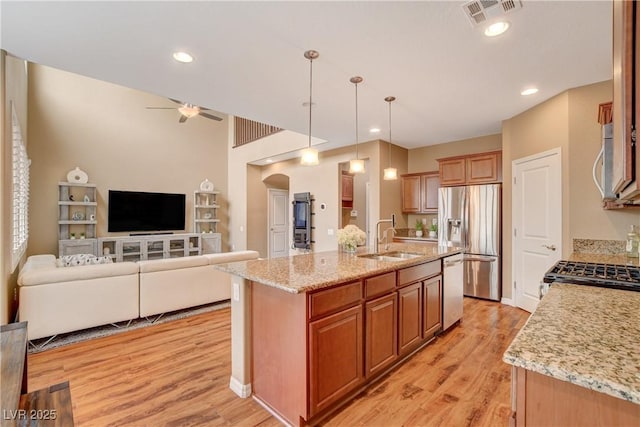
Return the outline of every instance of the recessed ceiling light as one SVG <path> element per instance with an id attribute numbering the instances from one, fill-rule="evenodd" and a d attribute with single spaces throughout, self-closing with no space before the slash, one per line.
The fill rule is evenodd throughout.
<path id="1" fill-rule="evenodd" d="M 369 130 L 370 133 L 378 133 L 382 130 L 379 128 L 374 127 Z"/>
<path id="2" fill-rule="evenodd" d="M 538 88 L 532 87 L 533 88 L 528 88 L 522 91 L 521 90 L 521 95 L 525 96 L 532 95 L 538 92 Z"/>
<path id="3" fill-rule="evenodd" d="M 267 160 L 266 158 L 266 163 L 273 163 L 273 159 L 269 158 Z"/>
<path id="4" fill-rule="evenodd" d="M 177 61 L 183 63 L 190 63 L 194 60 L 193 56 L 186 52 L 180 51 L 178 51 L 173 53 L 173 58 Z"/>
<path id="5" fill-rule="evenodd" d="M 492 24 L 485 29 L 484 34 L 489 37 L 494 37 L 502 34 L 507 31 L 510 25 L 509 22 L 504 21 L 500 21 Z"/>

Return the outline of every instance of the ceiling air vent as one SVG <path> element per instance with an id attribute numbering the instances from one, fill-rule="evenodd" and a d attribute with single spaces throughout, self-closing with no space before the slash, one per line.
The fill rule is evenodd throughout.
<path id="1" fill-rule="evenodd" d="M 493 19 L 522 8 L 522 0 L 474 0 L 466 3 L 462 6 L 464 12 L 474 26 L 484 23 L 486 21 Z"/>

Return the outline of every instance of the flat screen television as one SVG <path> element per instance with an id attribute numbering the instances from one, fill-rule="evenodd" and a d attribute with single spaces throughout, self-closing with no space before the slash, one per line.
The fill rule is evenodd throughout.
<path id="1" fill-rule="evenodd" d="M 129 191 L 109 190 L 108 203 L 108 232 L 154 232 L 185 230 L 185 194 L 158 193 Z"/>

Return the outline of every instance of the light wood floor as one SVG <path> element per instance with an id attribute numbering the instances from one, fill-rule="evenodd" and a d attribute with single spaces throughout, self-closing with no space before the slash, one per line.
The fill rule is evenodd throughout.
<path id="1" fill-rule="evenodd" d="M 229 390 L 230 364 L 230 310 L 224 309 L 193 317 L 29 355 L 29 388 L 33 390 L 66 380 L 70 382 L 76 426 L 279 426 L 278 422 L 251 399 L 241 399 Z M 460 325 L 437 339 L 324 422 L 324 426 L 506 426 L 510 412 L 510 367 L 501 361 L 502 354 L 529 315 L 524 311 L 492 302 L 465 298 L 464 319 Z"/>

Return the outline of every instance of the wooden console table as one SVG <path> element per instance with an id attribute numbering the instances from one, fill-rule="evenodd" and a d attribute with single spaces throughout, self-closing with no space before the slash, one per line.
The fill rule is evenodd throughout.
<path id="1" fill-rule="evenodd" d="M 20 322 L 0 326 L 0 349 L 2 356 L 0 363 L 1 390 L 0 411 L 0 426 L 29 426 L 66 427 L 74 425 L 70 390 L 68 381 L 28 393 L 27 384 L 27 322 Z"/>

